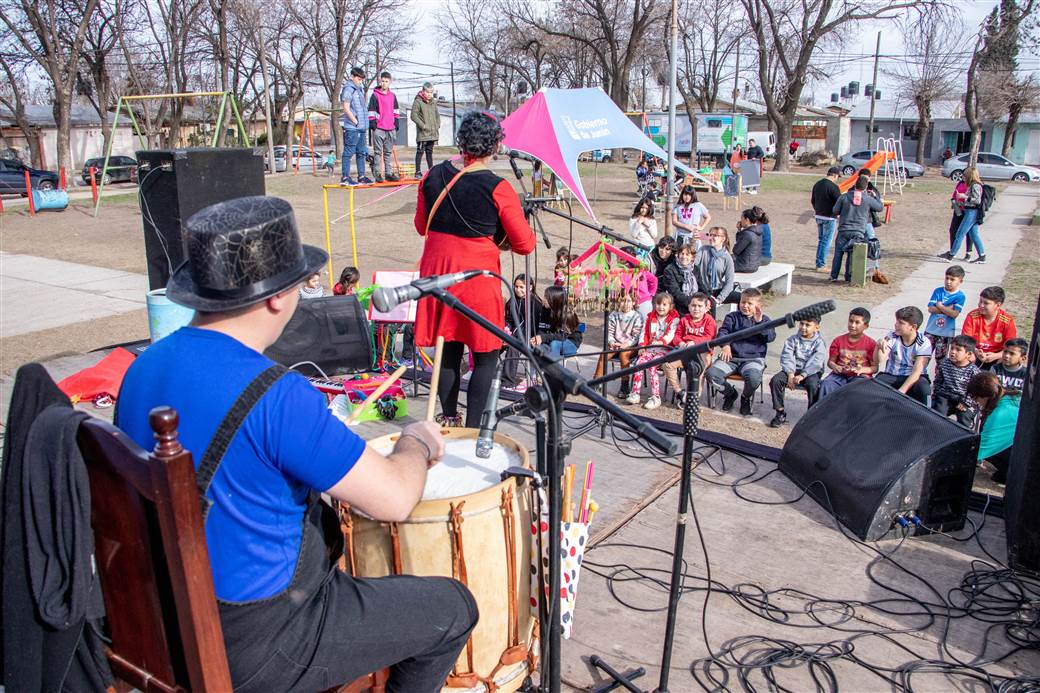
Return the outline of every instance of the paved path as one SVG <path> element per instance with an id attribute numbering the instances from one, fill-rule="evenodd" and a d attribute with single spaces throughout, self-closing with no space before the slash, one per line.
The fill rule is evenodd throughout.
<path id="1" fill-rule="evenodd" d="M 148 278 L 144 275 L 32 256 L 0 252 L 0 337 L 10 337 L 84 321 L 103 318 L 145 308 Z"/>
<path id="2" fill-rule="evenodd" d="M 954 261 L 965 269 L 966 276 L 961 288 L 966 297 L 965 311 L 975 308 L 980 290 L 988 286 L 1000 285 L 1011 262 L 1014 250 L 1022 235 L 1021 227 L 1030 223 L 1040 195 L 1036 185 L 1012 184 L 1000 195 L 987 215 L 985 224 L 980 228 L 987 259 L 986 265 L 973 265 L 961 260 Z M 947 263 L 936 257 L 925 261 L 900 284 L 898 292 L 882 303 L 871 309 L 874 318 L 868 334 L 878 340 L 893 328 L 895 310 L 905 306 L 917 306 L 924 311 L 933 290 L 942 285 Z M 944 225 L 949 222 L 945 216 L 935 221 Z M 936 254 L 946 248 L 936 248 Z M 959 256 L 963 257 L 964 243 Z"/>

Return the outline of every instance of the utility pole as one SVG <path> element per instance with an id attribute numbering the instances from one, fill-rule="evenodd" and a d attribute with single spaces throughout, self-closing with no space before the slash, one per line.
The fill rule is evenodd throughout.
<path id="1" fill-rule="evenodd" d="M 640 106 L 644 113 L 646 112 L 646 83 L 649 73 L 649 69 L 644 59 L 641 71 L 642 79 L 642 85 Z"/>
<path id="2" fill-rule="evenodd" d="M 678 32 L 677 9 L 677 0 L 672 0 L 671 7 L 671 29 L 668 110 L 668 145 L 665 186 L 665 234 L 670 235 L 673 198 L 673 187 L 675 171 L 676 98 L 677 62 Z"/>
<path id="3" fill-rule="evenodd" d="M 270 173 L 275 173 L 274 142 L 274 134 L 272 122 L 272 103 L 269 86 L 268 75 L 268 66 L 264 42 L 264 36 L 262 30 L 258 32 L 257 43 L 263 81 L 264 102 L 267 133 L 267 144 L 269 168 Z"/>
<path id="4" fill-rule="evenodd" d="M 731 112 L 735 114 L 737 110 L 737 100 L 739 96 L 739 82 L 740 60 L 740 55 L 739 44 L 736 51 L 736 64 L 734 78 L 734 84 L 732 94 Z"/>
<path id="5" fill-rule="evenodd" d="M 453 114 L 452 131 L 453 145 L 457 144 L 456 134 L 457 124 L 457 112 L 455 86 L 454 71 L 454 63 L 450 62 L 450 69 L 451 92 L 452 100 L 452 116 Z"/>
<path id="6" fill-rule="evenodd" d="M 875 109 L 877 85 L 879 57 L 881 37 L 881 33 L 879 30 L 877 37 L 873 74 L 872 87 L 870 99 L 869 124 L 868 123 L 867 146 L 867 150 L 873 150 L 875 146 L 874 135 L 874 127 Z"/>

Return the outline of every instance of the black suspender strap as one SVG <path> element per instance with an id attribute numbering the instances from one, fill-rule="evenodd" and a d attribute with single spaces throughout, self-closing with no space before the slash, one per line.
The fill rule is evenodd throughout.
<path id="1" fill-rule="evenodd" d="M 225 416 L 213 437 L 202 458 L 196 473 L 196 480 L 202 503 L 203 523 L 213 502 L 207 498 L 206 494 L 230 444 L 247 417 L 254 407 L 268 390 L 289 371 L 285 366 L 274 364 L 262 372 L 242 391 Z"/>

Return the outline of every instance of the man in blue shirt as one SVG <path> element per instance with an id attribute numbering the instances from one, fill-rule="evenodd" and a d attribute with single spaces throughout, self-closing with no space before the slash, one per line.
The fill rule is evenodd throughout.
<path id="1" fill-rule="evenodd" d="M 340 100 L 343 113 L 341 120 L 344 144 L 341 167 L 342 174 L 340 184 L 345 185 L 372 184 L 372 180 L 365 176 L 365 158 L 368 153 L 366 138 L 368 123 L 364 86 L 365 74 L 360 67 L 351 67 L 349 80 L 345 82 L 340 93 Z M 352 156 L 356 158 L 358 177 L 356 181 L 350 177 Z"/>
<path id="2" fill-rule="evenodd" d="M 188 260 L 175 271 L 166 290 L 171 300 L 197 310 L 192 324 L 155 343 L 132 364 L 121 387 L 117 424 L 140 445 L 150 449 L 154 443 L 147 419 L 151 408 L 167 404 L 180 412 L 180 440 L 195 456 L 208 549 L 235 691 L 324 691 L 390 665 L 389 691 L 439 691 L 477 619 L 476 605 L 465 587 L 452 579 L 405 576 L 357 580 L 336 568 L 336 534 L 323 529 L 338 525 L 316 492 L 326 493 L 380 521 L 403 521 L 420 499 L 428 470 L 443 454 L 442 436 L 432 423 L 407 425 L 390 455 L 379 454 L 329 413 L 324 396 L 299 375 L 271 362 L 262 353 L 277 340 L 297 307 L 300 284 L 328 261 L 323 250 L 301 244 L 291 206 L 278 198 L 250 197 L 218 203 L 196 213 L 183 225 Z"/>

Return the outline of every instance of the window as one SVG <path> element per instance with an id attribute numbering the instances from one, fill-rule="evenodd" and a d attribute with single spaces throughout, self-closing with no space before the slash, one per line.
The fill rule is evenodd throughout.
<path id="1" fill-rule="evenodd" d="M 908 139 L 912 139 L 916 140 L 919 139 L 920 133 L 920 129 L 916 123 L 912 124 L 904 124 L 903 131 L 903 137 Z"/>

